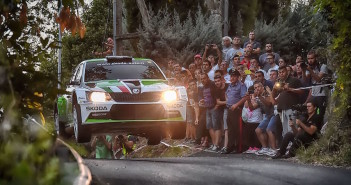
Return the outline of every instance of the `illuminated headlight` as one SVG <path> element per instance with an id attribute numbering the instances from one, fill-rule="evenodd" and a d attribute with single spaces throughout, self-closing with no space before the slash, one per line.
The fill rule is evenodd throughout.
<path id="1" fill-rule="evenodd" d="M 177 98 L 177 93 L 175 91 L 171 90 L 163 92 L 162 97 L 163 100 L 167 102 L 175 101 Z"/>
<path id="2" fill-rule="evenodd" d="M 90 101 L 95 102 L 103 102 L 111 100 L 111 98 L 109 94 L 104 92 L 91 92 L 88 96 Z"/>

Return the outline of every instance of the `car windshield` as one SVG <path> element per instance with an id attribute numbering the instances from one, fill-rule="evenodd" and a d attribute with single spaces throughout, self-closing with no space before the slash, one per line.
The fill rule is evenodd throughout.
<path id="1" fill-rule="evenodd" d="M 149 61 L 135 61 L 132 63 L 118 63 L 96 62 L 87 62 L 85 70 L 85 82 L 105 80 L 126 79 L 165 79 L 162 73 L 154 63 Z"/>

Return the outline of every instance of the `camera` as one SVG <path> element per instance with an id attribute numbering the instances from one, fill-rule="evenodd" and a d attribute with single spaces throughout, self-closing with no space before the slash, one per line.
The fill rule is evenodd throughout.
<path id="1" fill-rule="evenodd" d="M 300 65 L 301 69 L 307 69 L 307 68 L 309 65 L 304 62 L 301 62 Z"/>
<path id="2" fill-rule="evenodd" d="M 304 124 L 307 120 L 307 107 L 305 105 L 299 104 L 295 104 L 297 105 L 293 105 L 292 108 L 293 112 L 292 116 L 293 116 L 297 119 L 301 120 Z M 290 118 L 291 120 L 291 117 Z"/>
<path id="3" fill-rule="evenodd" d="M 285 84 L 284 82 L 276 82 L 273 87 L 273 89 L 277 90 L 279 94 L 281 91 L 283 91 L 283 86 L 284 88 Z"/>
<path id="4" fill-rule="evenodd" d="M 249 94 L 254 94 L 254 89 L 253 88 L 249 88 L 248 91 Z"/>

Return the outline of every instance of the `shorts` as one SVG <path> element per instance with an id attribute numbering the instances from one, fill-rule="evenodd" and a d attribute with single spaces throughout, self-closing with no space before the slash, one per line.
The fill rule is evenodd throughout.
<path id="1" fill-rule="evenodd" d="M 279 121 L 278 119 L 280 119 L 279 116 L 270 115 L 270 116 L 265 115 L 263 120 L 259 123 L 258 128 L 259 128 L 263 131 L 272 131 L 274 134 L 276 131 L 276 126 Z"/>
<path id="2" fill-rule="evenodd" d="M 220 130 L 221 128 L 223 117 L 223 109 L 207 108 L 206 115 L 206 128 L 209 129 Z"/>

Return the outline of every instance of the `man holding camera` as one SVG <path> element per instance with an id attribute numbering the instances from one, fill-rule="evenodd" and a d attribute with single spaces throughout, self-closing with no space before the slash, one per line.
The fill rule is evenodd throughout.
<path id="1" fill-rule="evenodd" d="M 301 90 L 295 90 L 295 88 L 297 88 L 301 87 L 301 82 L 297 79 L 293 77 L 288 75 L 288 73 L 287 69 L 284 65 L 283 67 L 279 67 L 278 73 L 279 77 L 279 82 L 274 85 L 271 97 L 271 100 L 273 104 L 277 104 L 277 109 L 282 112 L 280 112 L 280 116 L 282 124 L 283 131 L 282 136 L 283 136 L 290 131 L 291 131 L 291 129 L 288 125 L 288 121 L 293 114 L 292 106 L 298 104 L 299 100 L 299 95 L 300 95 L 304 92 Z"/>
<path id="2" fill-rule="evenodd" d="M 316 55 L 315 51 L 311 50 L 307 55 L 308 63 L 306 74 L 306 77 L 311 80 L 312 85 L 315 86 L 322 84 L 321 82 L 322 78 L 326 76 L 327 74 L 327 66 L 324 64 L 320 65 L 317 61 L 316 59 Z M 325 112 L 327 98 L 326 95 L 327 95 L 325 87 L 312 87 L 312 89 L 311 89 L 308 97 L 307 100 L 311 100 L 312 98 L 317 104 L 318 109 L 319 107 L 319 114 L 323 116 Z"/>
<path id="3" fill-rule="evenodd" d="M 296 123 L 297 127 L 295 127 L 295 125 L 292 120 L 289 120 L 289 125 L 291 128 L 292 132 L 288 132 L 284 137 L 279 152 L 278 150 L 277 154 L 271 159 L 286 158 L 294 157 L 298 148 L 302 146 L 306 147 L 310 145 L 314 140 L 318 138 L 318 134 L 320 131 L 323 125 L 321 116 L 316 113 L 317 108 L 315 103 L 312 101 L 308 101 L 307 104 L 307 113 L 308 117 L 306 121 L 304 121 L 300 119 L 296 119 Z M 292 144 L 287 154 L 286 153 L 287 147 L 290 141 Z"/>
<path id="4" fill-rule="evenodd" d="M 102 44 L 106 47 L 106 51 L 100 52 L 96 52 L 92 53 L 96 56 L 98 56 L 103 57 L 108 56 L 113 54 L 113 50 L 112 52 L 114 46 L 114 42 L 112 38 L 110 37 L 108 37 L 107 42 L 103 42 Z"/>
<path id="5" fill-rule="evenodd" d="M 130 135 L 125 136 L 123 135 L 117 135 L 119 136 L 115 136 L 113 146 L 114 155 L 116 158 L 120 158 L 121 157 L 116 155 L 121 154 L 125 157 L 130 153 L 136 149 L 136 143 L 138 140 L 138 138 L 134 136 Z"/>
<path id="6" fill-rule="evenodd" d="M 112 137 L 109 135 L 97 135 L 99 136 L 94 136 L 92 140 L 91 146 L 95 151 L 95 158 L 100 159 L 112 159 L 112 152 L 111 148 L 112 144 Z"/>
<path id="7" fill-rule="evenodd" d="M 222 61 L 222 57 L 221 52 L 216 44 L 206 44 L 205 49 L 203 56 L 203 64 L 207 59 L 211 64 L 210 69 L 207 73 L 210 80 L 213 81 L 214 81 L 214 75 L 215 71 L 219 69 L 219 65 L 220 65 Z M 214 55 L 210 54 L 206 59 L 206 57 L 210 49 L 216 50 L 218 58 L 218 62 L 216 65 L 216 61 Z"/>

